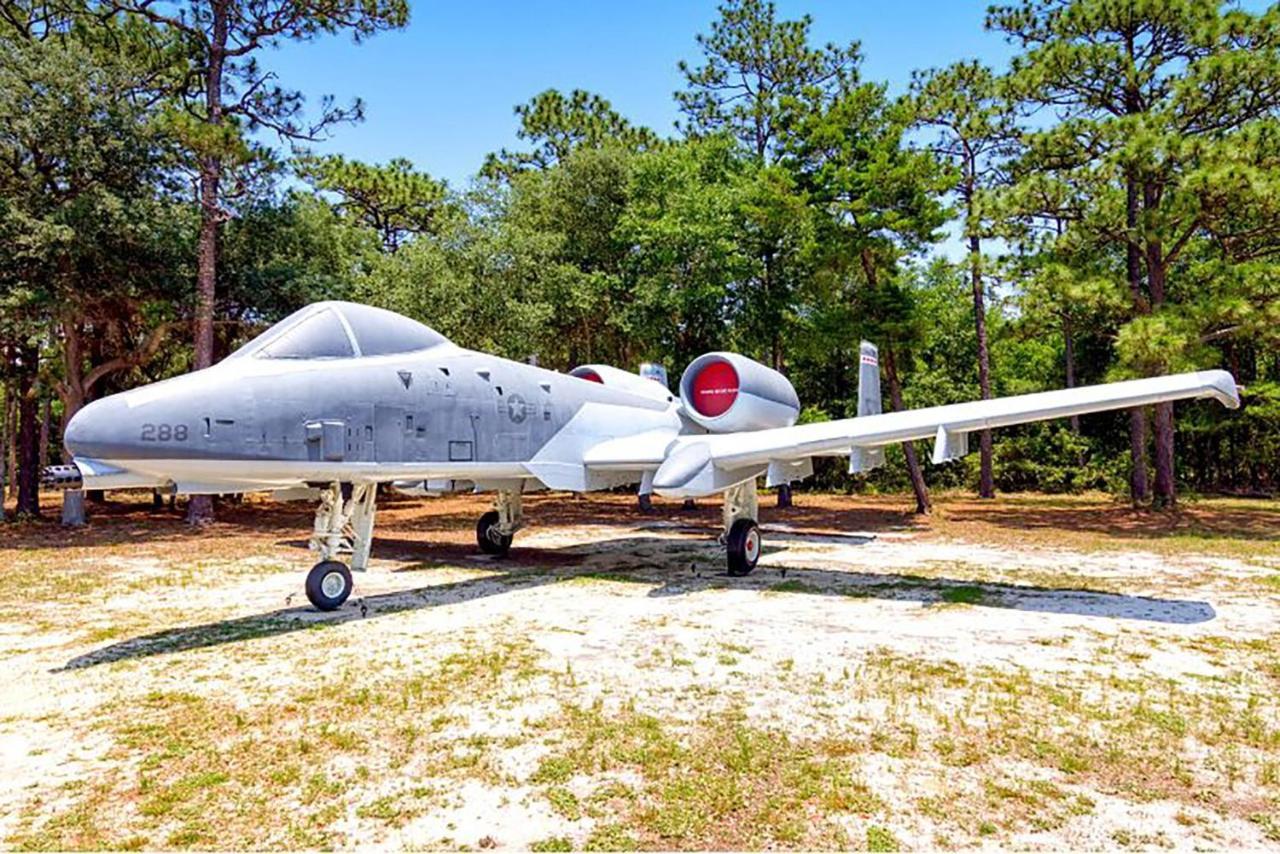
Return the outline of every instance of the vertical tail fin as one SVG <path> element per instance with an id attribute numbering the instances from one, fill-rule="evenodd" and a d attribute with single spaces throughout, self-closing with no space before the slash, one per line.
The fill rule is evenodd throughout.
<path id="1" fill-rule="evenodd" d="M 878 350 L 873 344 L 863 341 L 860 346 L 857 416 L 876 415 L 882 412 Z M 855 447 L 851 450 L 849 473 L 865 472 L 884 464 L 885 459 L 883 447 Z"/>

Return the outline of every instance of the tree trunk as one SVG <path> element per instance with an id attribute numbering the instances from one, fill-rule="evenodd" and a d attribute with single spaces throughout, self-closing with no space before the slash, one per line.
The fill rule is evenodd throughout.
<path id="1" fill-rule="evenodd" d="M 1138 224 L 1138 191 L 1135 177 L 1130 175 L 1126 177 L 1126 225 L 1129 231 L 1126 247 L 1126 272 L 1135 314 L 1146 314 L 1150 310 L 1142 292 L 1141 282 L 1140 251 L 1133 234 Z M 1148 501 L 1150 494 L 1147 473 L 1147 417 L 1144 408 L 1135 408 L 1130 411 L 1130 442 L 1131 458 L 1130 491 L 1132 500 L 1136 503 Z"/>
<path id="2" fill-rule="evenodd" d="M 194 366 L 198 370 L 212 366 L 214 351 L 214 319 L 216 292 L 216 274 L 219 230 L 222 217 L 219 194 L 222 164 L 219 154 L 205 154 L 200 157 L 199 186 L 201 220 L 198 244 Z M 209 62 L 204 82 L 208 124 L 217 127 L 223 123 L 222 93 L 224 64 L 228 32 L 228 10 L 226 2 L 212 2 L 210 10 L 212 17 Z M 211 496 L 197 495 L 191 497 L 188 507 L 187 522 L 192 525 L 203 525 L 213 521 L 214 509 Z"/>
<path id="3" fill-rule="evenodd" d="M 985 311 L 985 298 L 981 266 L 981 249 L 980 238 L 976 235 L 970 235 L 969 242 L 970 270 L 977 342 L 978 370 L 981 400 L 991 400 L 989 350 Z M 994 499 L 994 491 L 992 435 L 990 428 L 980 431 L 980 469 L 979 498 Z M 974 216 L 971 191 L 970 196 L 970 218 Z"/>
<path id="4" fill-rule="evenodd" d="M 76 321 L 64 319 L 63 326 L 64 381 L 60 387 L 63 406 L 63 431 L 85 402 L 82 349 L 82 329 Z M 68 527 L 77 527 L 86 524 L 85 495 L 82 490 L 65 490 L 62 495 L 61 524 Z M 62 461 L 69 464 L 72 460 L 71 456 L 63 447 Z"/>
<path id="5" fill-rule="evenodd" d="M 40 422 L 38 458 L 40 467 L 49 466 L 49 450 L 52 414 L 51 407 L 51 397 L 47 396 L 43 399 Z"/>
<path id="6" fill-rule="evenodd" d="M 1174 478 L 1174 412 L 1172 403 L 1162 403 L 1155 406 L 1155 442 L 1156 446 L 1155 465 L 1155 505 L 1159 507 L 1170 507 L 1176 502 L 1176 490 Z"/>
<path id="7" fill-rule="evenodd" d="M 39 350 L 34 344 L 25 343 L 19 346 L 20 371 L 18 385 L 18 488 L 17 513 L 39 516 L 39 487 L 41 470 L 38 455 L 38 402 L 35 391 L 35 380 L 38 368 Z"/>
<path id="8" fill-rule="evenodd" d="M 909 475 L 916 501 L 916 513 L 923 515 L 931 512 L 931 502 L 919 460 L 913 442 L 907 441 L 902 444 L 907 463 Z M 883 349 L 884 358 L 883 362 L 890 392 L 890 399 L 894 411 L 900 411 L 904 409 L 899 378 L 896 368 L 896 362 L 892 348 L 888 346 Z"/>
<path id="9" fill-rule="evenodd" d="M 12 406 L 12 393 L 10 388 L 6 383 L 2 388 L 4 395 L 4 406 L 0 414 L 0 522 L 5 521 L 5 503 L 7 496 L 7 486 L 12 470 L 8 465 L 10 442 L 9 425 Z M 7 358 L 7 351 L 3 351 Z"/>
<path id="10" fill-rule="evenodd" d="M 1135 408 L 1130 411 L 1130 444 L 1132 468 L 1130 474 L 1130 486 L 1131 498 L 1135 504 L 1145 502 L 1149 497 L 1149 491 L 1147 471 L 1147 412 L 1141 408 Z"/>
<path id="11" fill-rule="evenodd" d="M 200 175 L 201 220 L 198 245 L 197 294 L 195 316 L 194 367 L 198 370 L 211 366 L 213 361 L 213 324 L 215 300 L 217 243 L 219 226 L 218 193 L 221 165 L 214 156 L 202 160 Z M 214 518 L 213 504 L 209 495 L 193 495 L 188 504 L 187 523 L 197 526 L 211 523 Z"/>
<path id="12" fill-rule="evenodd" d="M 1070 317 L 1064 314 L 1063 319 L 1063 331 L 1065 350 L 1065 388 L 1071 389 L 1076 387 L 1074 340 L 1074 332 L 1071 322 Z M 1071 430 L 1079 435 L 1080 429 L 1080 420 L 1078 415 L 1072 414 L 1069 419 Z"/>
<path id="13" fill-rule="evenodd" d="M 1155 505 L 1163 507 L 1172 506 L 1176 501 L 1175 464 L 1174 458 L 1175 448 L 1174 408 L 1172 401 L 1155 404 Z M 1167 267 L 1167 260 L 1163 255 L 1162 247 L 1157 238 L 1148 241 L 1146 255 L 1148 279 L 1152 308 L 1157 309 L 1164 304 Z"/>
<path id="14" fill-rule="evenodd" d="M 6 469 L 7 475 L 8 497 L 16 498 L 17 492 L 17 442 L 18 396 L 16 383 L 8 385 L 6 418 L 4 429 L 7 439 L 7 460 Z M 10 361 L 12 362 L 16 354 L 11 350 Z"/>

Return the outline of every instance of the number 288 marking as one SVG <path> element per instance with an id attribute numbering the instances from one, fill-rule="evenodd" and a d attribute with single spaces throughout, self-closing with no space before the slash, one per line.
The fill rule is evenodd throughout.
<path id="1" fill-rule="evenodd" d="M 141 441 L 156 442 L 167 442 L 171 441 L 184 442 L 188 440 L 188 427 L 184 424 L 156 424 L 148 423 L 142 425 L 140 437 Z"/>

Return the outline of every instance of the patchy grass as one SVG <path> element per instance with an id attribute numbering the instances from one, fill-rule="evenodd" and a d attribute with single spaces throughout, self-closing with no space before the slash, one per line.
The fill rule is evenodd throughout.
<path id="1" fill-rule="evenodd" d="M 877 825 L 871 825 L 866 832 L 866 850 L 874 852 L 894 852 L 900 850 L 901 845 L 891 831 Z"/>
<path id="2" fill-rule="evenodd" d="M 966 667 L 917 659 L 883 650 L 868 659 L 853 680 L 855 697 L 865 697 L 870 684 L 889 704 L 888 720 L 867 734 L 866 748 L 902 759 L 931 760 L 953 767 L 999 768 L 1013 760 L 1041 768 L 1048 777 L 1029 780 L 988 778 L 979 797 L 955 797 L 952 810 L 968 805 L 971 829 L 983 835 L 982 822 L 991 822 L 1003 829 L 1051 830 L 1092 809 L 1092 800 L 1065 787 L 1077 786 L 1131 800 L 1174 800 L 1247 818 L 1257 810 L 1259 791 L 1265 799 L 1279 796 L 1274 757 L 1280 749 L 1280 710 L 1271 676 L 1258 671 L 1225 690 L 1192 690 L 1176 680 L 1151 677 L 1106 680 L 1100 685 L 1084 675 L 1046 680 L 1023 668 Z M 1246 648 L 1261 650 L 1275 639 Z"/>
<path id="3" fill-rule="evenodd" d="M 681 727 L 628 708 L 609 713 L 598 703 L 588 708 L 566 706 L 559 716 L 540 725 L 554 743 L 553 751 L 530 779 L 530 783 L 635 775 L 642 783 L 635 789 L 605 784 L 591 798 L 587 814 L 614 819 L 613 827 L 626 830 L 626 838 L 643 848 L 704 848 L 721 849 L 847 847 L 848 840 L 839 818 L 875 814 L 884 806 L 862 781 L 842 741 L 796 741 L 784 732 L 752 726 L 740 713 L 721 713 L 696 725 Z M 561 813 L 565 789 L 554 784 L 543 791 Z"/>
<path id="4" fill-rule="evenodd" d="M 503 689 L 536 676 L 536 655 L 526 642 L 507 641 L 490 646 L 469 645 L 426 670 L 409 670 L 389 678 L 347 673 L 318 682 L 315 688 L 246 705 L 187 691 L 160 691 L 110 702 L 101 708 L 93 724 L 113 735 L 112 770 L 92 785 L 69 792 L 70 804 L 51 808 L 39 800 L 27 807 L 22 827 L 7 843 L 21 849 L 121 848 L 131 840 L 145 840 L 144 847 L 328 847 L 343 838 L 334 827 L 353 802 L 357 817 L 396 828 L 438 801 L 437 790 L 421 781 L 455 779 L 497 779 L 497 773 L 488 763 L 488 739 L 459 738 L 444 711 L 461 695 L 472 702 L 493 703 Z M 412 787 L 368 795 L 373 781 L 383 778 L 420 781 Z M 297 808 L 281 811 L 281 802 L 298 804 Z"/>

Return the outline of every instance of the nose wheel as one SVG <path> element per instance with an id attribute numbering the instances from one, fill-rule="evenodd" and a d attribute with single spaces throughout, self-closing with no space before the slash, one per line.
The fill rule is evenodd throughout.
<path id="1" fill-rule="evenodd" d="M 352 575 L 345 564 L 334 560 L 326 560 L 318 563 L 309 571 L 305 585 L 306 596 L 315 608 L 322 611 L 330 611 L 339 607 L 348 599 L 353 587 Z"/>

